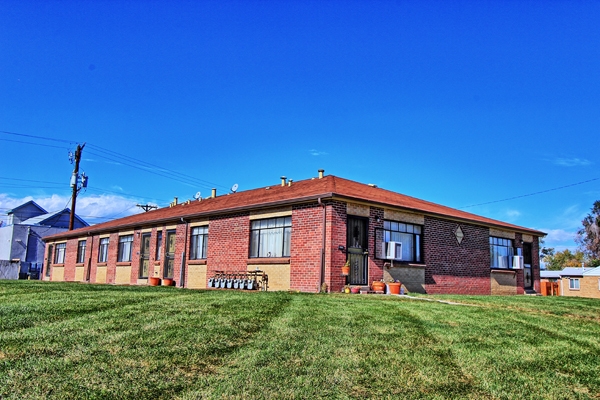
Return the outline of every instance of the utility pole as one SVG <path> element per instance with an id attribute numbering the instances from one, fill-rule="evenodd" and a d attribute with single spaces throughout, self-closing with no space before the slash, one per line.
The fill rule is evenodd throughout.
<path id="1" fill-rule="evenodd" d="M 145 205 L 137 204 L 136 206 L 142 209 L 146 212 L 147 212 L 153 209 L 157 209 L 158 207 L 154 205 L 146 204 Z"/>
<path id="2" fill-rule="evenodd" d="M 79 191 L 78 183 L 79 177 L 79 165 L 82 151 L 85 146 L 85 142 L 82 146 L 78 144 L 75 153 L 75 166 L 71 180 L 72 194 L 72 201 L 70 217 L 69 224 L 69 230 L 73 230 L 75 212 L 76 204 L 76 198 Z"/>

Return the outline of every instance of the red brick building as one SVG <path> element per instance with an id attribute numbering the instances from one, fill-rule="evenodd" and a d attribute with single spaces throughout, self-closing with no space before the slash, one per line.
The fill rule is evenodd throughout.
<path id="1" fill-rule="evenodd" d="M 177 286 L 189 288 L 205 288 L 215 271 L 242 272 L 259 269 L 269 275 L 269 290 L 293 290 L 317 292 L 324 282 L 330 291 L 340 291 L 345 284 L 367 286 L 375 280 L 400 280 L 408 291 L 432 293 L 493 294 L 521 294 L 528 290 L 539 291 L 539 239 L 545 233 L 476 215 L 335 176 L 325 176 L 319 170 L 319 177 L 291 183 L 282 179 L 281 184 L 219 196 L 187 202 L 47 237 L 45 279 L 56 281 L 78 281 L 96 283 L 146 285 L 149 277 L 172 278 Z M 341 268 L 348 259 L 351 269 L 348 277 L 342 275 Z"/>

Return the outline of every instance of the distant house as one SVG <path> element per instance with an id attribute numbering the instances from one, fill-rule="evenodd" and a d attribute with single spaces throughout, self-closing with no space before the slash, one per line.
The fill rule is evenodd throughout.
<path id="1" fill-rule="evenodd" d="M 42 239 L 45 236 L 56 234 L 68 230 L 70 211 L 67 207 L 60 211 L 49 213 L 33 201 L 29 201 L 7 212 L 8 220 L 6 225 L 0 227 L 0 279 L 16 279 L 30 277 L 37 278 L 43 263 L 45 244 Z M 82 219 L 75 215 L 74 222 L 74 228 L 81 228 L 90 226 Z"/>
<path id="2" fill-rule="evenodd" d="M 559 271 L 560 277 L 561 295 L 566 296 L 600 298 L 600 267 L 594 268 L 579 268 L 569 267 Z"/>

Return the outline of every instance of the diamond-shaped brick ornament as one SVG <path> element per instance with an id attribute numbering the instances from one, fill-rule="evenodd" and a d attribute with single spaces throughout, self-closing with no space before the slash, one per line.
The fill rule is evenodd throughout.
<path id="1" fill-rule="evenodd" d="M 455 231 L 455 235 L 457 240 L 460 245 L 464 237 L 464 234 L 460 226 L 459 225 Z"/>

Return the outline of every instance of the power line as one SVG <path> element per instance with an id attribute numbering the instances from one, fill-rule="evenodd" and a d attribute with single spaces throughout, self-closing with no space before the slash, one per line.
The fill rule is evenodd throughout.
<path id="1" fill-rule="evenodd" d="M 88 142 L 88 153 L 120 163 L 127 166 L 165 177 L 178 182 L 187 184 L 191 186 L 198 185 L 205 187 L 218 187 L 228 189 L 228 187 L 208 181 L 204 180 L 176 171 L 166 168 L 113 151 Z M 32 135 L 6 131 L 0 131 L 2 133 L 9 135 L 13 135 L 37 139 L 53 141 L 72 144 L 77 142 L 75 141 L 43 137 L 43 136 Z M 6 139 L 0 139 L 2 140 L 49 147 L 64 148 L 62 147 L 30 142 L 17 141 Z M 98 154 L 89 151 L 90 146 L 99 152 L 107 154 L 107 155 Z M 172 174 L 170 176 L 151 169 L 157 168 L 163 172 Z M 139 165 L 132 164 L 132 162 L 147 166 L 144 168 Z M 172 176 L 173 175 L 178 175 L 179 179 Z M 118 159 L 113 158 L 118 156 Z"/>
<path id="2" fill-rule="evenodd" d="M 563 186 L 545 190 L 532 193 L 512 197 L 499 200 L 492 201 L 471 205 L 458 208 L 463 209 L 478 206 L 497 203 L 515 199 L 527 197 L 545 193 L 562 189 L 579 185 L 587 183 L 594 181 L 600 180 L 600 178 L 594 178 L 588 180 Z"/>

